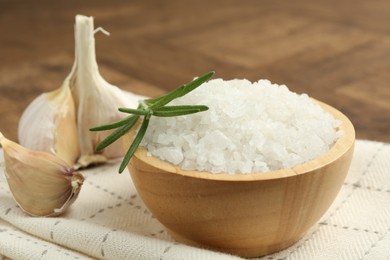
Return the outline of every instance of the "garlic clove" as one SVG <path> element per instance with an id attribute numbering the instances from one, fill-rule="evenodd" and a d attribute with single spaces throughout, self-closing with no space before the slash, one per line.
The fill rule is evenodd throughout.
<path id="1" fill-rule="evenodd" d="M 41 94 L 28 106 L 22 115 L 18 128 L 18 136 L 20 144 L 25 147 L 34 150 L 49 152 L 63 159 L 67 164 L 71 165 L 75 164 L 80 153 L 79 147 L 78 134 L 76 123 L 76 115 L 74 102 L 69 87 L 69 80 L 68 77 L 59 89 L 46 93 Z"/>
<path id="2" fill-rule="evenodd" d="M 81 152 L 81 156 L 78 162 L 83 166 L 94 163 L 98 163 L 110 159 L 120 157 L 123 155 L 120 143 L 118 142 L 105 149 L 100 153 L 96 153 L 95 149 L 97 145 L 109 135 L 113 131 L 101 132 L 90 132 L 89 128 L 119 120 L 124 117 L 123 113 L 118 112 L 117 107 L 131 107 L 135 108 L 138 104 L 139 97 L 133 94 L 131 98 L 120 89 L 104 80 L 99 72 L 95 54 L 95 40 L 94 36 L 95 32 L 94 27 L 93 18 L 80 15 L 77 14 L 75 28 L 75 63 L 70 78 L 70 88 L 75 101 L 77 112 L 77 122 L 79 133 L 79 139 Z"/>
<path id="3" fill-rule="evenodd" d="M 76 199 L 80 191 L 84 178 L 81 174 L 72 170 L 62 159 L 50 153 L 39 151 L 34 151 L 23 147 L 18 144 L 7 139 L 0 133 L 0 143 L 4 150 L 4 158 L 7 182 L 15 200 L 24 211 L 33 216 L 55 216 L 64 212 Z"/>

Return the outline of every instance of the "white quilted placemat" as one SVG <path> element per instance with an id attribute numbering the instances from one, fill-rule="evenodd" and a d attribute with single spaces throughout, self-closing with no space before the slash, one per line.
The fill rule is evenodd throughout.
<path id="1" fill-rule="evenodd" d="M 118 175 L 118 164 L 108 165 L 82 171 L 86 179 L 78 199 L 63 216 L 50 218 L 31 217 L 22 212 L 13 200 L 4 176 L 4 166 L 2 152 L 0 148 L 0 259 L 126 259 L 159 260 L 194 259 L 198 260 L 241 259 L 237 257 L 188 246 L 174 242 L 165 229 L 149 212 L 138 195 L 127 172 Z M 307 234 L 303 239 L 286 250 L 260 258 L 272 260 L 285 259 L 390 259 L 390 144 L 358 140 L 356 144 L 355 153 L 350 171 L 341 191 L 332 206 L 320 221 Z"/>

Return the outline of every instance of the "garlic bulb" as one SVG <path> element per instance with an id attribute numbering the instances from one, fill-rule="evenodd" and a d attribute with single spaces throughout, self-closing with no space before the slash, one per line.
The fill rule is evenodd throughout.
<path id="1" fill-rule="evenodd" d="M 66 209 L 74 202 L 78 195 L 84 179 L 81 174 L 72 170 L 63 160 L 52 154 L 40 151 L 34 151 L 23 147 L 7 139 L 0 133 L 0 143 L 4 150 L 4 158 L 7 181 L 15 200 L 24 211 L 34 216 L 53 216 L 61 214 Z"/>
<path id="2" fill-rule="evenodd" d="M 50 92 L 41 94 L 29 105 L 22 115 L 19 123 L 18 132 L 18 136 L 20 144 L 25 147 L 34 150 L 49 152 L 63 159 L 67 164 L 72 165 L 76 162 L 80 154 L 78 138 L 78 132 L 76 124 L 76 114 L 74 102 L 68 84 L 69 79 L 66 79 L 61 88 Z"/>
<path id="3" fill-rule="evenodd" d="M 118 107 L 126 107 L 135 108 L 138 104 L 138 100 L 142 97 L 129 92 L 125 92 L 117 87 L 110 84 L 103 79 L 99 72 L 95 54 L 95 44 L 94 33 L 100 29 L 94 30 L 93 18 L 77 15 L 75 27 L 75 60 L 71 71 L 63 83 L 61 88 L 51 92 L 42 94 L 31 103 L 24 112 L 19 123 L 18 134 L 20 144 L 30 149 L 49 152 L 61 158 L 73 167 L 85 167 L 91 164 L 104 162 L 110 159 L 122 156 L 122 147 L 118 142 L 98 153 L 95 151 L 95 147 L 113 131 L 99 132 L 89 132 L 90 128 L 123 118 L 124 114 L 117 111 Z"/>
<path id="4" fill-rule="evenodd" d="M 125 116 L 118 111 L 118 107 L 130 107 L 135 108 L 138 104 L 138 97 L 134 95 L 132 99 L 118 88 L 110 84 L 103 79 L 99 72 L 95 54 L 95 46 L 93 17 L 76 16 L 75 37 L 75 43 L 76 47 L 75 56 L 75 63 L 70 76 L 70 88 L 75 101 L 77 112 L 77 121 L 81 153 L 79 164 L 86 165 L 106 159 L 119 157 L 123 155 L 121 145 L 119 142 L 103 150 L 101 154 L 96 154 L 95 149 L 98 144 L 112 132 L 90 132 L 89 128 L 121 119 Z"/>

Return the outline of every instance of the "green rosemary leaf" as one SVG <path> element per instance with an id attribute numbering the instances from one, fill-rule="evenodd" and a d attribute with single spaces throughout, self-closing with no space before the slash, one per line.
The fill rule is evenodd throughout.
<path id="1" fill-rule="evenodd" d="M 189 106 L 191 107 L 183 108 L 179 108 L 173 109 L 173 107 L 172 107 L 169 109 L 165 109 L 155 110 L 153 111 L 153 115 L 159 117 L 171 117 L 185 115 L 192 114 L 208 110 L 208 107 L 206 106 Z M 166 108 L 168 107 L 163 107 Z"/>
<path id="2" fill-rule="evenodd" d="M 173 111 L 177 110 L 194 109 L 199 109 L 203 111 L 207 110 L 208 108 L 207 106 L 203 105 L 175 105 L 173 106 L 165 106 L 153 109 L 153 111 Z"/>
<path id="3" fill-rule="evenodd" d="M 134 115 L 131 115 L 127 117 L 118 121 L 111 123 L 95 127 L 88 129 L 91 131 L 97 131 L 110 130 L 116 128 L 117 128 L 124 125 L 128 123 Z"/>
<path id="4" fill-rule="evenodd" d="M 181 97 L 192 91 L 201 85 L 213 76 L 214 72 L 213 71 L 205 74 L 197 78 L 192 81 L 181 86 L 173 90 L 167 94 L 158 98 L 152 99 L 148 99 L 144 101 L 151 108 L 161 107 L 167 104 L 173 100 L 177 98 Z"/>
<path id="5" fill-rule="evenodd" d="M 165 98 L 165 94 L 164 96 L 157 97 L 155 98 L 151 98 L 143 100 L 144 103 L 148 106 L 150 106 L 156 103 L 157 102 L 158 102 L 164 98 Z"/>
<path id="6" fill-rule="evenodd" d="M 146 132 L 151 116 L 169 117 L 192 114 L 208 110 L 208 106 L 198 105 L 189 105 L 167 106 L 168 103 L 175 99 L 183 96 L 197 88 L 213 76 L 214 72 L 209 72 L 169 92 L 168 94 L 155 98 L 148 99 L 140 101 L 137 109 L 129 108 L 119 108 L 120 112 L 133 114 L 123 119 L 112 123 L 91 128 L 90 131 L 100 131 L 116 129 L 114 132 L 105 139 L 96 147 L 96 151 L 99 151 L 107 147 L 129 131 L 133 127 L 135 126 L 138 119 L 142 116 L 145 117 L 137 134 L 125 155 L 119 170 L 119 173 L 123 172 L 142 140 Z"/>
<path id="7" fill-rule="evenodd" d="M 145 116 L 140 128 L 137 134 L 127 152 L 121 164 L 119 169 L 119 173 L 122 173 L 126 167 L 129 162 L 131 157 L 132 157 L 142 140 L 146 132 L 150 119 L 150 115 L 146 116 Z"/>
<path id="8" fill-rule="evenodd" d="M 120 108 L 118 109 L 120 112 L 131 113 L 129 114 L 140 115 L 144 115 L 144 116 L 150 113 L 151 112 L 143 109 L 139 109 L 125 108 Z"/>
<path id="9" fill-rule="evenodd" d="M 122 136 L 132 128 L 135 124 L 139 118 L 139 116 L 132 116 L 128 122 L 124 125 L 117 129 L 110 135 L 100 143 L 99 144 L 96 148 L 96 151 L 100 151 L 114 142 Z"/>

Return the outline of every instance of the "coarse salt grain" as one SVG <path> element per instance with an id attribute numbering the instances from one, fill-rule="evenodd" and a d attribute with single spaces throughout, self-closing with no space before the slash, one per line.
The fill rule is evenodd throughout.
<path id="1" fill-rule="evenodd" d="M 177 117 L 152 117 L 147 131 L 141 145 L 145 147 L 151 155 L 179 166 L 185 170 L 193 170 L 206 171 L 213 173 L 247 173 L 264 172 L 291 167 L 308 161 L 328 151 L 342 133 L 337 129 L 341 122 L 335 119 L 331 115 L 316 104 L 305 94 L 297 94 L 291 91 L 284 85 L 273 84 L 267 80 L 260 80 L 252 84 L 249 80 L 231 80 L 213 79 L 185 96 L 172 101 L 169 105 L 205 105 L 209 107 L 209 111 Z"/>

